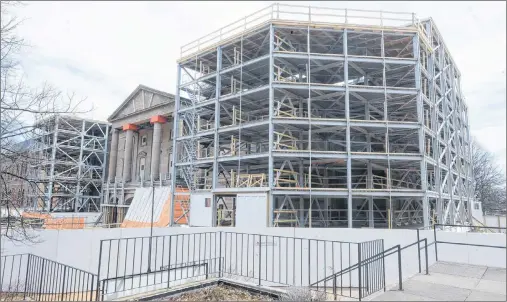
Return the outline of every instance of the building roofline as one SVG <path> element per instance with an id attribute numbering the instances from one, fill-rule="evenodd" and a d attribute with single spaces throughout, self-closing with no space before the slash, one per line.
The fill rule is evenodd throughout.
<path id="1" fill-rule="evenodd" d="M 111 115 L 107 117 L 108 122 L 114 121 L 116 116 L 128 103 L 139 91 L 143 90 L 157 94 L 170 98 L 174 102 L 175 98 L 175 95 L 159 90 L 140 84 L 129 94 L 129 95 L 117 108 Z"/>

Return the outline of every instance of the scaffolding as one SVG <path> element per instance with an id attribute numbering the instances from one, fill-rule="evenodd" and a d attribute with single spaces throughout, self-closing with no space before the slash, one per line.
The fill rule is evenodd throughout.
<path id="1" fill-rule="evenodd" d="M 290 5 L 277 3 L 182 47 L 178 68 L 178 81 L 175 112 L 175 127 L 179 128 L 173 142 L 177 150 L 173 170 L 173 183 L 182 185 L 194 192 L 198 190 L 228 192 L 234 193 L 243 188 L 268 192 L 270 203 L 268 216 L 270 226 L 334 227 L 415 227 L 434 223 L 449 224 L 470 224 L 473 194 L 471 156 L 471 143 L 467 109 L 460 85 L 460 74 L 435 24 L 431 19 L 420 20 L 413 13 L 379 12 Z M 203 179 L 204 172 L 209 186 L 196 187 L 194 179 Z M 204 148 L 214 150 L 202 156 L 196 151 Z"/>
<path id="2" fill-rule="evenodd" d="M 35 146 L 31 151 L 30 180 L 37 184 L 30 192 L 30 200 L 31 206 L 34 210 L 46 212 L 99 212 L 102 195 L 102 186 L 104 177 L 109 127 L 107 123 L 65 115 L 54 115 L 36 122 L 35 127 Z"/>

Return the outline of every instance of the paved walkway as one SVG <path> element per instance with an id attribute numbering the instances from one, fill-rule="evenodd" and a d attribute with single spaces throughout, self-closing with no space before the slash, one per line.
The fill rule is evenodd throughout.
<path id="1" fill-rule="evenodd" d="M 419 274 L 411 278 L 403 283 L 403 291 L 392 290 L 378 294 L 372 297 L 371 301 L 507 301 L 506 292 L 506 279 L 507 271 L 504 269 L 445 262 L 439 262 L 430 267 L 429 275 Z"/>

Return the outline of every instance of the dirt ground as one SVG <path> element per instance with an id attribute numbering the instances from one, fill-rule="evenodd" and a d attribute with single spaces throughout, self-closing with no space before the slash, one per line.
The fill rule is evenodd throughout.
<path id="1" fill-rule="evenodd" d="M 180 295 L 176 297 L 169 297 L 162 299 L 165 301 L 273 301 L 272 297 L 265 295 L 252 293 L 244 289 L 240 289 L 233 287 L 225 285 L 218 285 L 197 290 L 189 293 L 185 293 Z"/>

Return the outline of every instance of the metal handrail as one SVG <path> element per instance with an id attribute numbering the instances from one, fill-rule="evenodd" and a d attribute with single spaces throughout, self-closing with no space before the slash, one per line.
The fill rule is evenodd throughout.
<path id="1" fill-rule="evenodd" d="M 222 41 L 247 30 L 273 20 L 280 20 L 306 22 L 331 23 L 320 17 L 335 18 L 340 18 L 338 23 L 356 25 L 360 23 L 352 21 L 350 19 L 372 19 L 381 21 L 376 26 L 386 26 L 384 21 L 399 21 L 404 22 L 402 26 L 414 26 L 419 20 L 414 13 L 385 11 L 322 7 L 316 7 L 275 3 L 267 7 L 259 10 L 208 34 L 184 45 L 180 49 L 180 58 L 183 58 L 197 51 L 201 51 L 214 44 Z M 374 12 L 374 16 L 368 15 Z"/>
<path id="2" fill-rule="evenodd" d="M 2 290 L 6 290 L 3 287 L 5 274 L 7 274 L 7 280 L 9 285 L 6 292 L 22 295 L 23 299 L 32 298 L 36 300 L 69 301 L 67 300 L 78 301 L 88 300 L 92 301 L 96 299 L 98 293 L 95 281 L 98 280 L 98 275 L 81 269 L 29 253 L 1 256 L 0 261 L 4 267 L 0 274 L 2 281 Z M 10 264 L 10 272 L 5 272 L 5 266 Z M 14 290 L 10 287 L 14 285 Z"/>
<path id="3" fill-rule="evenodd" d="M 388 256 L 398 253 L 398 272 L 399 290 L 402 290 L 402 278 L 401 255 L 401 251 L 413 246 L 418 245 L 418 252 L 420 251 L 420 243 L 424 242 L 425 254 L 425 264 L 426 266 L 425 271 L 427 275 L 429 273 L 428 262 L 428 247 L 427 238 L 424 238 L 403 247 L 396 245 L 386 250 L 379 253 L 368 258 L 363 260 L 359 259 L 357 263 L 329 276 L 322 279 L 310 285 L 313 286 L 318 286 L 319 283 L 325 282 L 333 280 L 333 293 L 336 293 L 336 283 L 335 281 L 337 277 L 350 273 L 355 270 L 359 268 L 359 301 L 366 296 L 361 296 L 361 268 L 376 261 L 380 260 L 384 261 Z M 382 268 L 384 279 L 384 283 L 385 281 L 385 267 Z M 418 259 L 420 265 L 420 254 L 418 253 Z M 385 283 L 384 284 L 384 291 L 385 289 Z"/>
<path id="4" fill-rule="evenodd" d="M 486 245 L 480 244 L 465 243 L 461 242 L 438 241 L 437 238 L 437 226 L 447 227 L 469 227 L 471 228 L 490 229 L 507 230 L 507 228 L 503 227 L 489 227 L 483 226 L 485 227 L 477 226 L 456 225 L 452 224 L 434 224 L 433 227 L 434 238 L 435 248 L 435 258 L 437 262 L 438 260 L 438 244 L 448 244 L 453 245 L 466 246 L 483 247 L 492 248 L 507 249 L 507 247 L 505 246 Z"/>

